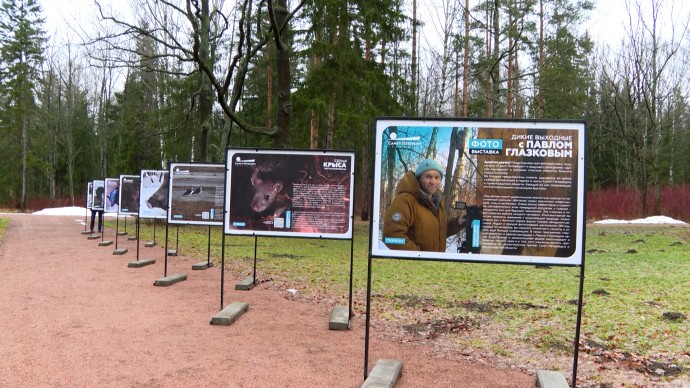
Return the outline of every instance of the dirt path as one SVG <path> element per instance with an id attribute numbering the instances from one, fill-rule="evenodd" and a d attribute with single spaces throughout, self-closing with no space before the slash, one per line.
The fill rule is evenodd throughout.
<path id="1" fill-rule="evenodd" d="M 168 274 L 187 273 L 187 280 L 169 287 L 154 287 L 153 282 L 164 275 L 163 248 L 140 248 L 140 258 L 156 258 L 156 264 L 138 269 L 128 268 L 127 263 L 136 259 L 136 243 L 120 236 L 118 247 L 130 249 L 124 256 L 113 256 L 114 246 L 98 247 L 99 240 L 87 240 L 77 217 L 24 215 L 2 215 L 12 220 L 0 248 L 0 387 L 53 386 L 137 386 L 320 387 L 359 387 L 363 382 L 364 327 L 360 318 L 349 331 L 328 331 L 329 311 L 323 306 L 288 299 L 280 292 L 260 287 L 247 291 L 234 291 L 235 279 L 226 279 L 224 304 L 236 301 L 249 302 L 249 311 L 231 326 L 213 326 L 208 322 L 220 308 L 220 270 L 191 271 L 191 265 L 199 260 L 182 256 L 169 258 Z M 404 361 L 403 375 L 397 387 L 535 387 L 535 377 L 521 372 L 502 370 L 464 360 L 433 356 L 421 345 L 395 343 L 379 338 L 372 332 L 370 348 L 370 369 L 378 358 L 395 358 Z M 115 231 L 106 228 L 106 239 L 114 239 Z"/>

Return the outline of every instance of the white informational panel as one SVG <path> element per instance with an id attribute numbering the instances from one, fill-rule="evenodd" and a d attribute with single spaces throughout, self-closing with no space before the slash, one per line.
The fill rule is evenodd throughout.
<path id="1" fill-rule="evenodd" d="M 92 206 L 92 210 L 100 211 L 104 210 L 105 198 L 105 184 L 104 180 L 93 180 L 93 186 Z"/>
<path id="2" fill-rule="evenodd" d="M 90 210 L 93 206 L 93 182 L 89 182 L 87 183 L 86 202 L 86 208 Z"/>
<path id="3" fill-rule="evenodd" d="M 105 178 L 105 212 L 112 212 L 117 213 L 119 210 L 119 188 L 120 182 L 119 178 Z"/>
<path id="4" fill-rule="evenodd" d="M 138 213 L 140 198 L 140 175 L 120 175 L 119 205 L 119 214 L 128 215 L 137 215 Z"/>
<path id="5" fill-rule="evenodd" d="M 370 253 L 372 257 L 534 264 L 582 265 L 585 195 L 585 123 L 577 121 L 549 121 L 380 118 L 375 121 L 374 182 L 372 196 L 372 219 Z M 419 235 L 427 233 L 426 239 L 439 238 L 427 234 L 432 226 L 420 224 L 419 214 L 433 214 L 412 203 L 420 200 L 420 186 L 414 173 L 424 159 L 434 159 L 444 172 L 441 181 L 443 199 L 440 203 L 448 217 L 434 226 L 440 230 L 453 226 L 454 217 L 467 216 L 466 228 L 441 240 L 438 251 L 414 250 L 422 245 Z M 452 222 L 440 227 L 445 220 Z M 426 217 L 424 223 L 434 219 Z"/>
<path id="6" fill-rule="evenodd" d="M 149 219 L 165 219 L 167 215 L 169 184 L 169 175 L 168 170 L 141 170 L 140 177 L 139 217 Z"/>
<path id="7" fill-rule="evenodd" d="M 317 238 L 348 239 L 352 237 L 353 230 L 354 153 L 346 152 L 308 150 L 272 150 L 228 149 L 226 158 L 227 168 L 225 203 L 226 214 L 224 228 L 226 234 L 306 237 Z"/>
<path id="8" fill-rule="evenodd" d="M 175 224 L 191 224 L 215 226 L 221 226 L 223 222 L 223 201 L 225 170 L 225 164 L 179 163 L 170 163 L 170 178 L 169 201 L 168 223 Z"/>

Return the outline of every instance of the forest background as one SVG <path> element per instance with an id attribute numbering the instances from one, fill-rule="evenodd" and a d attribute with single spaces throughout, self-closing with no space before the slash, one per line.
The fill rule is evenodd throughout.
<path id="1" fill-rule="evenodd" d="M 598 45 L 584 27 L 594 11 L 590 0 L 439 0 L 430 20 L 420 20 L 419 0 L 185 0 L 130 1 L 115 8 L 95 0 L 90 23 L 64 21 L 71 33 L 66 40 L 47 35 L 45 17 L 38 0 L 3 0 L 0 9 L 0 200 L 0 206 L 26 210 L 54 206 L 83 205 L 86 181 L 162 167 L 173 161 L 224 162 L 226 147 L 250 147 L 355 150 L 357 157 L 357 212 L 370 207 L 373 118 L 379 116 L 399 116 L 586 120 L 588 124 L 588 218 L 633 217 L 661 214 L 689 221 L 690 193 L 690 107 L 688 83 L 689 48 L 688 17 L 670 0 L 625 0 L 625 34 L 617 46 Z M 422 23 L 433 23 L 434 37 L 423 34 Z"/>

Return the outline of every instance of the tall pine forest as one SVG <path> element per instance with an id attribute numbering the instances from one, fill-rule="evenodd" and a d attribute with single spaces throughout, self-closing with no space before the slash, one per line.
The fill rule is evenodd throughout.
<path id="1" fill-rule="evenodd" d="M 688 15 L 679 14 L 670 0 L 627 1 L 625 35 L 613 46 L 595 42 L 584 26 L 597 12 L 591 0 L 135 0 L 117 2 L 119 9 L 94 0 L 87 23 L 64 18 L 65 35 L 49 35 L 45 15 L 38 0 L 1 0 L 0 17 L 0 207 L 28 211 L 40 206 L 83 206 L 86 181 L 137 173 L 142 169 L 165 169 L 169 162 L 224 162 L 226 147 L 250 147 L 353 150 L 356 154 L 357 209 L 368 208 L 372 176 L 372 122 L 378 116 L 587 120 L 587 189 L 625 188 L 640 193 L 640 205 L 648 215 L 659 213 L 660 188 L 690 183 L 690 128 Z"/>

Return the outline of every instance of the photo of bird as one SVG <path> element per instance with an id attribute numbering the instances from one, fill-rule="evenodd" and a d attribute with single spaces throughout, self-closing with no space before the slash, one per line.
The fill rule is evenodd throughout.
<path id="1" fill-rule="evenodd" d="M 185 191 L 182 195 L 183 196 L 187 196 L 192 195 L 195 190 L 193 187 L 191 187 Z"/>
<path id="2" fill-rule="evenodd" d="M 191 195 L 199 195 L 202 191 L 202 187 L 200 186 L 198 187 L 191 192 Z"/>

